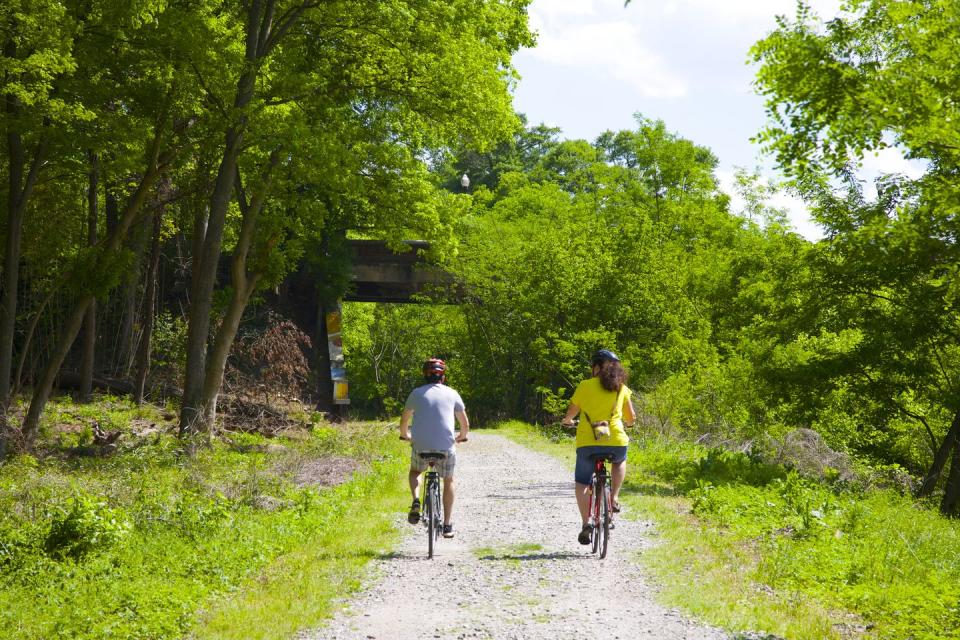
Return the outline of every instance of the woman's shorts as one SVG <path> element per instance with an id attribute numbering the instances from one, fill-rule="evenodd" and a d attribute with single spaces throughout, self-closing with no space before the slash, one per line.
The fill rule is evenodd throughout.
<path id="1" fill-rule="evenodd" d="M 450 449 L 452 450 L 441 452 L 447 455 L 445 459 L 436 461 L 434 468 L 441 478 L 453 477 L 456 461 L 456 454 L 454 449 Z M 418 473 L 426 471 L 428 467 L 428 461 L 423 459 L 419 455 L 420 452 L 412 448 L 411 451 L 411 459 L 410 470 Z"/>
<path id="2" fill-rule="evenodd" d="M 620 463 L 626 461 L 628 446 L 584 446 L 576 449 L 575 482 L 586 486 L 591 483 L 595 466 L 594 457 L 598 455 L 608 455 L 612 458 L 611 462 L 616 463 Z"/>

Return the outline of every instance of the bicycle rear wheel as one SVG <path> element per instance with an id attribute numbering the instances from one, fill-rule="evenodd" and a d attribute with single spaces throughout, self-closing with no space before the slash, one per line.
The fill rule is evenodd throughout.
<path id="1" fill-rule="evenodd" d="M 600 474 L 595 474 L 593 481 L 591 507 L 591 517 L 593 524 L 592 547 L 592 553 L 597 553 L 600 546 L 601 510 L 603 478 Z"/>
<path id="2" fill-rule="evenodd" d="M 434 486 L 434 506 L 433 510 L 434 516 L 434 533 L 435 539 L 439 539 L 442 531 L 443 511 L 441 496 L 440 481 L 436 479 Z"/>
<path id="3" fill-rule="evenodd" d="M 437 493 L 436 481 L 432 478 L 427 481 L 426 509 L 428 544 L 428 558 L 433 558 L 434 554 L 434 545 L 437 533 L 437 516 L 436 512 L 437 502 L 434 495 Z"/>
<path id="4" fill-rule="evenodd" d="M 600 518 L 600 523 L 598 524 L 596 536 L 599 538 L 600 558 L 604 559 L 607 553 L 609 538 L 609 530 L 611 521 L 610 500 L 610 488 L 605 484 L 601 493 Z"/>

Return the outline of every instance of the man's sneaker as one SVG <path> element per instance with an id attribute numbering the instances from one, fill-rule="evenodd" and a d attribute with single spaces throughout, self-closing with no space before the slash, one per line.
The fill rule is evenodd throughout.
<path id="1" fill-rule="evenodd" d="M 419 499 L 414 499 L 411 506 L 408 516 L 408 522 L 414 525 L 418 524 L 420 520 L 420 507 L 421 507 Z"/>
<path id="2" fill-rule="evenodd" d="M 578 542 L 582 545 L 588 545 L 592 543 L 593 524 L 588 522 L 589 523 L 584 524 L 580 533 L 578 536 Z"/>
<path id="3" fill-rule="evenodd" d="M 453 538 L 454 536 L 453 528 L 452 524 L 444 524 L 442 529 L 443 537 L 446 538 Z"/>

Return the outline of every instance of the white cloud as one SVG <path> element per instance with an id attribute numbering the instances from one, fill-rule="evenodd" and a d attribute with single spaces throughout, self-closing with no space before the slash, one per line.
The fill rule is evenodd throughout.
<path id="1" fill-rule="evenodd" d="M 549 0 L 546 2 L 539 2 L 528 9 L 532 19 L 536 21 L 549 22 L 569 16 L 578 16 L 593 15 L 597 12 L 594 0 Z"/>
<path id="2" fill-rule="evenodd" d="M 796 11 L 796 0 L 725 0 L 721 2 L 714 0 L 670 0 L 662 4 L 662 9 L 665 14 L 675 14 L 697 16 L 707 21 L 719 20 L 726 22 L 761 21 L 773 27 L 772 16 L 777 15 L 785 15 L 792 18 Z M 825 20 L 837 15 L 841 3 L 840 0 L 810 0 L 808 3 L 816 14 Z"/>
<path id="3" fill-rule="evenodd" d="M 911 179 L 917 179 L 926 172 L 926 163 L 905 158 L 901 150 L 895 147 L 887 147 L 875 153 L 867 153 L 862 160 L 862 168 L 867 177 L 874 177 L 884 174 L 891 174 L 895 173 L 904 175 Z"/>
<path id="4" fill-rule="evenodd" d="M 541 26 L 537 47 L 530 52 L 531 56 L 558 66 L 589 70 L 595 74 L 608 74 L 617 80 L 629 84 L 645 97 L 683 97 L 687 92 L 687 86 L 683 79 L 669 71 L 667 63 L 661 56 L 643 45 L 643 38 L 637 26 L 624 22 L 583 23 Z"/>

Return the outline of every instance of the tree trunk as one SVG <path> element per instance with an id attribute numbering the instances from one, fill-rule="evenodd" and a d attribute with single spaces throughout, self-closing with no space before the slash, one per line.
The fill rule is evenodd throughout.
<path id="1" fill-rule="evenodd" d="M 180 419 L 180 435 L 185 436 L 212 425 L 205 417 L 210 411 L 204 407 L 204 398 L 209 397 L 207 379 L 207 345 L 209 340 L 213 293 L 221 251 L 222 240 L 227 210 L 233 193 L 239 157 L 248 120 L 245 111 L 254 97 L 260 61 L 267 51 L 267 35 L 271 32 L 275 1 L 251 2 L 248 7 L 245 50 L 246 67 L 239 77 L 233 107 L 240 115 L 236 123 L 225 130 L 223 153 L 211 196 L 201 253 L 194 255 L 190 294 L 191 298 L 188 325 L 184 387 Z"/>
<path id="2" fill-rule="evenodd" d="M 231 200 L 245 131 L 248 124 L 247 109 L 254 97 L 260 68 L 264 60 L 280 40 L 314 3 L 305 1 L 289 7 L 280 17 L 276 15 L 276 0 L 254 0 L 248 4 L 245 31 L 245 66 L 238 79 L 233 108 L 238 118 L 225 131 L 224 148 L 211 197 L 202 252 L 193 256 L 194 269 L 191 285 L 191 304 L 188 323 L 187 360 L 180 420 L 180 435 L 185 436 L 210 427 L 216 410 L 215 401 L 222 379 L 222 370 L 216 361 L 222 357 L 225 364 L 226 354 L 217 350 L 225 347 L 227 351 L 235 335 L 225 317 L 222 329 L 229 339 L 225 345 L 220 345 L 219 331 L 209 365 L 206 359 L 214 288 L 227 209 Z M 234 299 L 226 314 L 235 313 L 234 303 L 239 305 L 241 314 L 247 300 L 243 294 L 246 288 L 234 277 Z M 274 153 L 270 164 L 277 163 L 278 155 Z M 245 211 L 243 225 L 247 224 L 248 215 Z M 213 368 L 214 374 L 208 372 L 208 366 Z"/>
<path id="3" fill-rule="evenodd" d="M 50 356 L 50 360 L 44 368 L 35 386 L 29 409 L 24 421 L 22 430 L 24 443 L 29 451 L 33 448 L 39 429 L 40 419 L 48 401 L 56 378 L 63 361 L 66 357 L 83 323 L 85 315 L 89 307 L 94 301 L 94 296 L 87 294 L 79 299 L 61 330 L 57 344 Z"/>
<path id="4" fill-rule="evenodd" d="M 17 306 L 17 290 L 19 282 L 19 265 L 22 236 L 23 210 L 20 204 L 21 185 L 25 161 L 22 142 L 18 133 L 13 132 L 8 135 L 8 168 L 9 176 L 6 245 L 3 278 L 3 286 L 0 316 L 0 403 L 5 414 L 10 401 L 10 380 L 12 365 Z"/>
<path id="5" fill-rule="evenodd" d="M 184 389 L 180 420 L 180 434 L 185 435 L 203 428 L 201 414 L 204 382 L 206 375 L 207 344 L 210 332 L 210 322 L 213 309 L 213 294 L 221 251 L 222 237 L 242 141 L 242 132 L 231 128 L 227 133 L 224 151 L 211 199 L 201 255 L 194 255 L 191 283 Z"/>
<path id="6" fill-rule="evenodd" d="M 84 331 L 81 368 L 80 372 L 81 378 L 78 399 L 80 403 L 89 403 L 92 398 L 93 379 L 95 364 L 97 325 L 97 307 L 95 299 L 88 307 L 84 323 Z M 92 150 L 89 155 L 91 165 L 89 174 L 88 197 L 88 245 L 93 248 L 97 242 L 98 208 L 99 168 L 98 156 Z"/>
<path id="7" fill-rule="evenodd" d="M 951 466 L 945 488 L 945 492 L 940 507 L 940 511 L 945 515 L 953 517 L 957 516 L 957 508 L 960 501 L 960 441 L 956 441 L 953 450 L 953 454 L 951 462 Z"/>
<path id="8" fill-rule="evenodd" d="M 52 289 L 41 303 L 35 312 L 27 328 L 23 344 L 20 351 L 16 373 L 13 379 L 13 396 L 18 395 L 21 389 L 24 366 L 28 356 L 33 337 L 36 332 L 36 328 L 43 313 L 46 307 L 51 301 L 56 293 L 56 289 Z"/>
<path id="9" fill-rule="evenodd" d="M 28 450 L 32 448 L 39 430 L 40 419 L 50 395 L 56 376 L 80 329 L 85 314 L 94 297 L 89 294 L 82 294 L 74 306 L 59 336 L 58 341 L 35 386 L 29 410 L 22 427 L 24 445 Z M 103 256 L 114 254 L 119 251 L 130 227 L 142 208 L 148 194 L 159 176 L 160 168 L 173 157 L 168 155 L 161 159 L 160 146 L 163 139 L 159 127 L 147 155 L 147 165 L 146 170 L 125 208 L 115 229 L 107 238 L 102 251 Z"/>
<path id="10" fill-rule="evenodd" d="M 150 363 L 152 332 L 155 312 L 155 303 L 161 244 L 160 240 L 162 217 L 162 211 L 158 211 L 153 220 L 150 261 L 148 267 L 142 314 L 142 331 L 136 354 L 135 363 L 134 400 L 138 406 L 142 404 L 145 396 L 145 386 Z"/>
<path id="11" fill-rule="evenodd" d="M 143 227 L 135 230 L 129 246 L 134 255 L 133 262 L 127 276 L 123 279 L 122 292 L 121 328 L 119 343 L 116 348 L 115 361 L 116 365 L 115 370 L 117 377 L 128 377 L 135 356 L 134 333 L 137 317 L 137 294 L 139 287 L 144 255 L 149 245 L 148 237 L 153 227 L 149 218 L 144 221 Z"/>
<path id="12" fill-rule="evenodd" d="M 217 332 L 205 373 L 199 406 L 200 410 L 194 425 L 209 434 L 215 424 L 217 400 L 222 385 L 226 362 L 244 311 L 255 288 L 263 273 L 259 271 L 249 275 L 246 269 L 248 257 L 255 233 L 258 217 L 266 200 L 272 171 L 279 161 L 280 153 L 278 149 L 272 153 L 263 174 L 259 188 L 248 204 L 238 168 L 235 180 L 238 204 L 243 215 L 241 226 L 231 265 L 233 291 L 225 316 Z M 267 251 L 271 250 L 276 238 L 267 243 Z"/>
<path id="13" fill-rule="evenodd" d="M 105 181 L 107 185 L 105 193 L 105 211 L 106 233 L 109 234 L 115 230 L 119 222 L 119 204 L 115 192 L 109 187 L 109 183 Z"/>
<path id="14" fill-rule="evenodd" d="M 21 135 L 13 125 L 7 135 L 8 168 L 7 221 L 2 294 L 0 298 L 0 414 L 5 416 L 11 400 L 10 395 L 19 283 L 19 267 L 22 239 L 22 227 L 27 204 L 38 178 L 40 167 L 44 160 L 46 144 L 43 139 L 38 143 L 28 172 L 25 146 Z M 19 105 L 15 98 L 7 96 L 7 113 L 11 115 L 18 113 Z"/>
<path id="15" fill-rule="evenodd" d="M 950 428 L 941 443 L 939 448 L 936 453 L 930 468 L 925 476 L 921 486 L 917 493 L 918 496 L 922 497 L 931 495 L 936 488 L 940 477 L 950 455 L 960 440 L 960 409 L 955 414 Z"/>
<path id="16" fill-rule="evenodd" d="M 232 345 L 238 330 L 241 318 L 258 279 L 259 275 L 252 278 L 246 286 L 235 286 L 227 311 L 217 333 L 210 355 L 202 390 L 201 405 L 202 411 L 201 416 L 202 432 L 209 434 L 215 426 L 217 402 L 222 385 L 226 362 Z"/>

